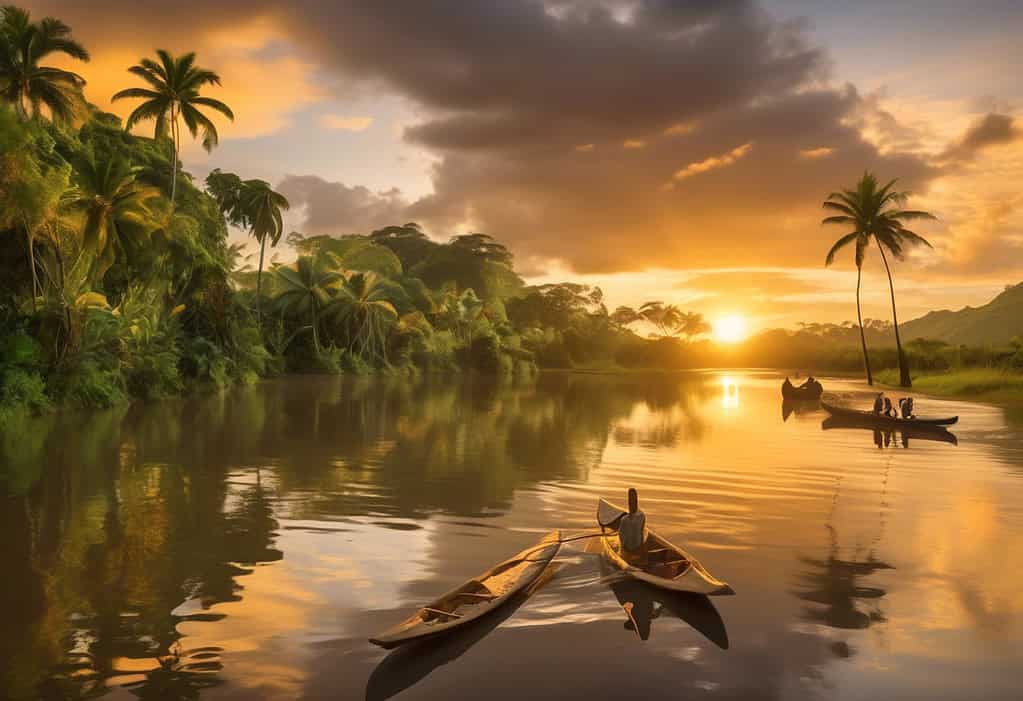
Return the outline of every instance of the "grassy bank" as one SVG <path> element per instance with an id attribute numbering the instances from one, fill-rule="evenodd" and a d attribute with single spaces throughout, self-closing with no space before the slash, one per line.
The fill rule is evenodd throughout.
<path id="1" fill-rule="evenodd" d="M 913 388 L 918 391 L 939 396 L 960 397 L 965 399 L 1017 404 L 1023 405 L 1023 372 L 994 368 L 967 368 L 937 372 L 913 374 Z M 877 373 L 876 378 L 879 383 L 897 389 L 899 382 L 899 375 L 897 369 L 887 369 Z"/>

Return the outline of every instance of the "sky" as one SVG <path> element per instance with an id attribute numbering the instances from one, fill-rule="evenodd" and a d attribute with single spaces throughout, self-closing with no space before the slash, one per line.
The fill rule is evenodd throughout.
<path id="1" fill-rule="evenodd" d="M 485 231 L 510 247 L 519 270 L 533 283 L 569 280 L 600 285 L 610 306 L 661 299 L 715 319 L 740 314 L 752 330 L 815 321 L 854 320 L 855 271 L 850 250 L 825 269 L 824 256 L 844 230 L 821 226 L 821 201 L 832 191 L 851 186 L 866 169 L 912 193 L 910 205 L 939 217 L 915 229 L 933 243 L 894 265 L 900 321 L 933 309 L 977 306 L 1023 278 L 1023 54 L 1023 5 L 1014 0 L 923 0 L 840 2 L 801 0 L 415 0 L 241 0 L 158 2 L 143 0 L 34 0 L 23 4 L 35 15 L 64 19 L 93 55 L 79 66 L 90 102 L 125 117 L 132 104 L 108 99 L 116 91 L 136 84 L 126 68 L 157 49 L 198 52 L 197 63 L 220 73 L 224 84 L 207 92 L 235 109 L 235 123 L 220 121 L 221 145 L 210 155 L 193 143 L 183 150 L 184 167 L 201 179 L 214 167 L 270 181 L 292 201 L 287 228 L 310 234 L 362 234 L 385 225 L 417 220 L 438 241 L 466 231 Z M 887 279 L 876 251 L 864 262 L 864 316 L 891 319 Z"/>

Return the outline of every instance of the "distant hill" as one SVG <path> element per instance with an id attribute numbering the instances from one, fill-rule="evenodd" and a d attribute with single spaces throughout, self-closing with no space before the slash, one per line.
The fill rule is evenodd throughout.
<path id="1" fill-rule="evenodd" d="M 958 311 L 943 310 L 931 312 L 917 319 L 901 324 L 901 335 L 904 340 L 922 338 L 942 340 L 952 344 L 981 345 L 1003 345 L 1016 336 L 1023 337 L 1023 283 L 1008 287 L 988 304 L 976 308 L 966 307 Z"/>

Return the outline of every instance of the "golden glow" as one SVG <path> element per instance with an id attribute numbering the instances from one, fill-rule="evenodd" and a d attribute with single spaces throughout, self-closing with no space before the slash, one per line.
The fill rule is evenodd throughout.
<path id="1" fill-rule="evenodd" d="M 721 403 L 723 408 L 727 409 L 739 407 L 739 384 L 737 380 L 730 376 L 724 376 L 721 378 L 722 394 Z"/>
<path id="2" fill-rule="evenodd" d="M 737 315 L 729 315 L 720 318 L 714 322 L 713 334 L 715 339 L 720 342 L 727 343 L 735 343 L 744 340 L 747 335 L 747 329 L 744 317 Z"/>

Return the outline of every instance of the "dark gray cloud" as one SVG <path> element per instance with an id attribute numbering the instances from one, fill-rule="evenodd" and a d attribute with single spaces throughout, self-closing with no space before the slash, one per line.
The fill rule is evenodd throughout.
<path id="1" fill-rule="evenodd" d="M 287 179 L 283 185 L 306 208 L 309 231 L 349 232 L 416 217 L 441 236 L 466 223 L 508 242 L 520 260 L 558 259 L 580 272 L 752 264 L 818 264 L 830 240 L 844 232 L 820 231 L 820 201 L 827 192 L 850 184 L 867 168 L 919 192 L 942 171 L 916 154 L 916 137 L 852 87 L 829 88 L 827 54 L 811 44 L 801 23 L 775 19 L 753 0 L 528 0 L 493 2 L 431 0 L 403 3 L 374 0 L 226 0 L 213 4 L 192 0 L 177 3 L 59 0 L 32 3 L 62 16 L 88 36 L 103 36 L 113 45 L 227 30 L 242 18 L 261 17 L 272 24 L 293 49 L 318 62 L 340 87 L 355 84 L 411 99 L 422 118 L 404 136 L 439 157 L 433 175 L 434 194 L 408 206 L 398 193 L 378 194 L 309 176 Z M 959 147 L 975 150 L 998 139 L 997 125 L 980 125 Z M 870 119 L 889 139 L 881 150 L 861 135 Z"/>
<path id="2" fill-rule="evenodd" d="M 408 204 L 397 189 L 381 192 L 374 192 L 362 186 L 347 186 L 338 182 L 330 182 L 318 176 L 306 175 L 302 176 L 287 176 L 277 185 L 277 189 L 288 198 L 293 209 L 303 209 L 304 218 L 301 228 L 303 233 L 339 235 L 368 232 L 403 220 Z"/>
<path id="3" fill-rule="evenodd" d="M 990 146 L 1007 144 L 1023 137 L 1023 129 L 1019 128 L 1012 116 L 1006 114 L 988 113 L 974 122 L 966 131 L 958 143 L 949 148 L 943 155 L 943 160 L 954 161 L 964 161 L 973 158 L 980 151 Z"/>

